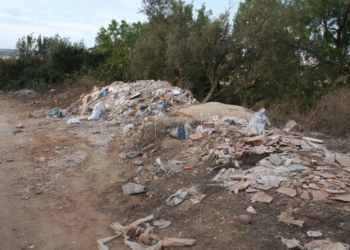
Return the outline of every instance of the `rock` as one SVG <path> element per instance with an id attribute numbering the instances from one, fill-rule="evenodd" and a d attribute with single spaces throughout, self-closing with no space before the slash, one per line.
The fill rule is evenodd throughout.
<path id="1" fill-rule="evenodd" d="M 38 190 L 37 189 L 36 194 L 42 194 L 44 192 L 42 190 Z"/>
<path id="2" fill-rule="evenodd" d="M 44 157 L 42 157 L 38 160 L 41 162 L 45 162 L 46 160 L 46 158 Z"/>
<path id="3" fill-rule="evenodd" d="M 251 218 L 249 215 L 238 215 L 236 219 L 239 223 L 244 224 L 250 224 L 252 219 Z"/>

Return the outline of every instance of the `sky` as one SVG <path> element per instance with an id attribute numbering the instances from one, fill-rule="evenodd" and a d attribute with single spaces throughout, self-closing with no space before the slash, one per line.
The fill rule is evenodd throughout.
<path id="1" fill-rule="evenodd" d="M 139 13 L 141 6 L 141 0 L 83 0 L 59 0 L 12 0 L 0 5 L 0 49 L 14 49 L 18 39 L 33 33 L 33 37 L 43 36 L 50 37 L 58 34 L 62 37 L 69 37 L 71 42 L 78 42 L 83 40 L 87 47 L 93 47 L 95 44 L 95 38 L 100 27 L 107 27 L 113 18 L 117 21 L 125 20 L 129 23 L 140 21 L 143 22 L 148 20 L 143 13 Z M 215 17 L 225 11 L 229 6 L 229 0 L 194 0 L 193 3 L 196 10 L 205 2 L 206 9 L 211 9 Z M 233 5 L 232 12 L 235 13 L 239 4 L 239 0 L 230 0 Z"/>

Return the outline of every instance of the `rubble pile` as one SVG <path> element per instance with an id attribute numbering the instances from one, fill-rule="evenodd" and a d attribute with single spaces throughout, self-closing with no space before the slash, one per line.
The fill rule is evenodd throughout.
<path id="1" fill-rule="evenodd" d="M 81 120 L 88 119 L 90 115 L 90 110 L 94 109 L 99 102 L 102 106 L 102 114 L 108 125 L 119 125 L 124 127 L 129 124 L 136 126 L 140 125 L 149 120 L 153 116 L 164 116 L 175 108 L 178 108 L 198 103 L 196 99 L 192 95 L 190 91 L 171 86 L 168 82 L 162 81 L 144 80 L 133 83 L 129 83 L 115 82 L 108 86 L 101 88 L 95 87 L 91 93 L 83 96 L 74 104 L 68 109 L 74 114 L 81 114 L 77 118 Z"/>
<path id="2" fill-rule="evenodd" d="M 218 185 L 229 188 L 231 192 L 237 193 L 243 190 L 251 195 L 252 201 L 271 202 L 273 198 L 265 194 L 265 191 L 274 189 L 278 193 L 291 197 L 298 197 L 305 200 L 311 199 L 315 201 L 329 199 L 345 201 L 350 201 L 350 193 L 348 187 L 350 183 L 350 175 L 346 173 L 350 171 L 350 154 L 334 153 L 326 149 L 322 140 L 303 136 L 298 133 L 288 133 L 277 129 L 267 130 L 265 135 L 246 136 L 245 127 L 221 125 L 207 132 L 189 135 L 189 139 L 185 141 L 185 150 L 181 151 L 174 159 L 164 163 L 159 160 L 155 163 L 144 167 L 135 181 L 143 183 L 149 181 L 160 172 L 168 174 L 183 173 L 189 172 L 196 175 L 205 161 L 214 161 L 217 167 L 205 169 L 210 172 L 216 168 L 220 170 L 207 185 Z M 261 155 L 261 159 L 254 165 L 246 166 L 242 160 L 245 155 L 252 157 Z M 211 124 L 215 124 L 207 122 L 206 125 Z"/>

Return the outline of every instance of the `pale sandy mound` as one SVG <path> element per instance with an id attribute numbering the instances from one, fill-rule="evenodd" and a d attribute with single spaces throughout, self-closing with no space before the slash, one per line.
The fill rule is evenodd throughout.
<path id="1" fill-rule="evenodd" d="M 188 117 L 193 119 L 197 121 L 201 121 L 201 120 L 205 121 L 210 120 L 210 117 L 214 116 L 218 116 L 219 119 L 226 117 L 229 117 L 233 116 L 245 119 L 245 120 L 249 121 L 254 113 L 253 111 L 240 106 L 233 105 L 229 105 L 216 102 L 208 102 L 208 103 L 193 105 L 179 110 L 175 113 L 179 116 Z"/>

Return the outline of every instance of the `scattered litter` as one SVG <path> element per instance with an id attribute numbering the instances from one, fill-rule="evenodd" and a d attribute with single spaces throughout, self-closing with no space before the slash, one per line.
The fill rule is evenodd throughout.
<path id="1" fill-rule="evenodd" d="M 301 227 L 303 226 L 304 222 L 305 221 L 299 220 L 295 220 L 293 216 L 292 215 L 292 209 L 288 209 L 284 212 L 281 212 L 281 215 L 276 217 L 278 217 L 278 222 L 280 222 L 295 225 Z"/>
<path id="2" fill-rule="evenodd" d="M 109 242 L 121 236 L 123 238 L 124 244 L 128 246 L 133 250 L 159 250 L 163 247 L 188 246 L 194 245 L 195 241 L 194 239 L 188 239 L 168 238 L 166 237 L 162 240 L 156 235 L 153 234 L 153 228 L 149 227 L 146 229 L 141 228 L 138 226 L 153 219 L 153 214 L 147 217 L 136 221 L 127 226 L 123 226 L 119 223 L 114 223 L 110 226 L 116 234 L 116 236 L 109 237 L 102 239 L 97 240 L 98 250 L 108 250 L 109 248 L 104 244 Z M 132 237 L 127 234 L 129 233 L 133 234 L 133 237 L 139 236 L 139 243 L 130 241 L 130 237 Z"/>
<path id="3" fill-rule="evenodd" d="M 292 249 L 297 247 L 303 249 L 301 245 L 300 246 L 300 241 L 294 238 L 290 239 L 286 239 L 283 237 L 281 237 L 281 239 L 282 243 L 286 245 L 288 249 Z"/>
<path id="4" fill-rule="evenodd" d="M 253 214 L 257 214 L 256 213 L 255 209 L 251 206 L 249 206 L 246 211 Z"/>
<path id="5" fill-rule="evenodd" d="M 145 192 L 145 187 L 141 185 L 133 183 L 128 183 L 123 185 L 122 186 L 122 187 L 124 195 L 129 195 L 136 194 L 140 193 Z"/>
<path id="6" fill-rule="evenodd" d="M 346 194 L 348 195 L 339 195 L 334 197 L 328 198 L 332 200 L 337 200 L 346 202 L 350 202 L 350 194 Z"/>
<path id="7" fill-rule="evenodd" d="M 102 108 L 102 104 L 98 102 L 95 106 L 93 110 L 91 115 L 88 118 L 88 120 L 98 120 L 100 117 L 101 112 L 103 107 Z"/>
<path id="8" fill-rule="evenodd" d="M 336 157 L 336 161 L 343 167 L 350 167 L 350 160 L 349 158 L 341 157 Z"/>
<path id="9" fill-rule="evenodd" d="M 296 190 L 291 188 L 284 187 L 280 187 L 280 188 L 276 190 L 277 192 L 291 197 L 295 197 L 297 194 Z"/>
<path id="10" fill-rule="evenodd" d="M 155 226 L 160 227 L 158 228 L 163 229 L 169 227 L 171 223 L 170 221 L 158 220 L 154 221 L 151 223 Z"/>
<path id="11" fill-rule="evenodd" d="M 248 135 L 252 134 L 256 134 L 265 135 L 265 125 L 271 125 L 267 118 L 266 119 L 265 112 L 266 111 L 263 107 L 262 109 L 255 113 L 254 114 L 250 120 L 247 127 L 247 133 Z"/>
<path id="12" fill-rule="evenodd" d="M 82 123 L 79 119 L 75 118 L 70 118 L 67 122 L 67 124 L 81 124 Z"/>
<path id="13" fill-rule="evenodd" d="M 274 198 L 270 196 L 261 191 L 258 192 L 252 196 L 251 200 L 254 201 L 262 202 L 266 203 L 270 203 L 273 199 Z"/>
<path id="14" fill-rule="evenodd" d="M 331 240 L 316 240 L 305 244 L 305 250 L 348 250 L 349 245 L 343 245 L 342 243 L 338 242 L 335 243 L 330 241 Z"/>
<path id="15" fill-rule="evenodd" d="M 308 238 L 309 237 L 315 238 L 322 237 L 323 234 L 319 231 L 307 231 Z"/>

